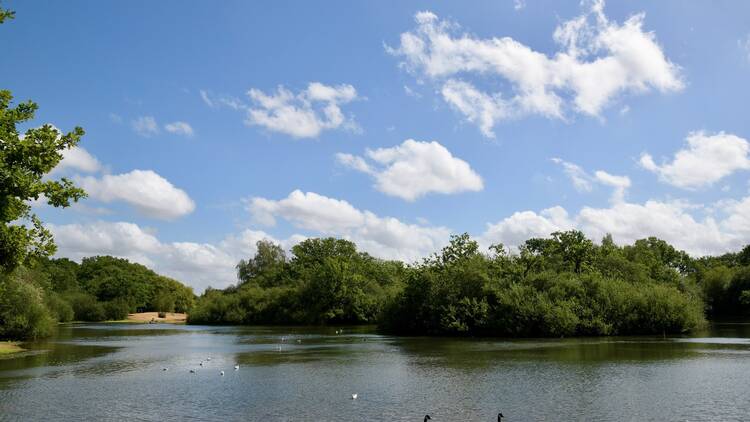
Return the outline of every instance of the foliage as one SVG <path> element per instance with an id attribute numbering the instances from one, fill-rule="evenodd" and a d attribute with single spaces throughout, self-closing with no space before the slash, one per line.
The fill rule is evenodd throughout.
<path id="1" fill-rule="evenodd" d="M 439 335 L 552 336 L 685 333 L 705 325 L 703 299 L 716 288 L 741 306 L 750 305 L 750 275 L 724 274 L 721 282 L 702 282 L 696 279 L 699 265 L 685 253 L 656 238 L 642 239 L 631 245 L 617 246 L 608 235 L 597 245 L 578 231 L 554 232 L 550 237 L 529 239 L 513 254 L 502 245 L 492 245 L 490 254 L 481 253 L 478 243 L 465 234 L 454 236 L 445 248 L 419 263 L 408 266 L 398 261 L 382 261 L 358 251 L 353 242 L 334 238 L 308 239 L 293 247 L 290 260 L 283 254 L 280 246 L 264 241 L 258 243 L 258 254 L 238 264 L 239 284 L 223 290 L 209 289 L 199 299 L 189 318 L 190 323 L 224 324 L 343 324 L 376 323 L 385 330 L 399 334 Z"/>

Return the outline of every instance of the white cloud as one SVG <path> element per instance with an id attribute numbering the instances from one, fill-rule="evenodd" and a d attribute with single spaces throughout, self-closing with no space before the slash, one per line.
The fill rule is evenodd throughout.
<path id="1" fill-rule="evenodd" d="M 416 29 L 401 34 L 398 48 L 387 48 L 388 52 L 404 59 L 403 66 L 416 75 L 430 79 L 439 85 L 443 98 L 469 121 L 479 126 L 485 136 L 494 137 L 493 127 L 500 121 L 534 114 L 562 120 L 568 110 L 596 117 L 620 95 L 643 93 L 653 89 L 662 92 L 680 91 L 683 86 L 679 68 L 668 59 L 657 42 L 654 33 L 643 30 L 644 13 L 633 15 L 622 24 L 608 20 L 603 11 L 604 1 L 594 1 L 585 13 L 558 26 L 552 36 L 561 49 L 549 57 L 509 37 L 483 39 L 467 34 L 458 34 L 458 25 L 440 19 L 431 12 L 416 13 Z M 489 81 L 488 85 L 497 85 L 496 78 L 505 81 L 511 87 L 505 92 L 484 92 L 474 84 L 461 79 L 471 75 Z"/>
<path id="2" fill-rule="evenodd" d="M 630 177 L 613 175 L 601 170 L 596 171 L 593 176 L 588 173 L 581 167 L 573 163 L 565 161 L 559 158 L 552 158 L 552 161 L 563 166 L 563 170 L 573 183 L 574 187 L 580 192 L 589 192 L 593 190 L 593 182 L 614 188 L 611 199 L 612 202 L 620 202 L 624 200 L 625 193 L 631 185 Z"/>
<path id="3" fill-rule="evenodd" d="M 512 250 L 516 248 L 531 237 L 547 237 L 551 232 L 569 230 L 574 227 L 566 210 L 559 206 L 542 210 L 539 214 L 532 211 L 517 212 L 495 224 L 488 224 L 486 230 L 479 238 L 479 242 L 485 247 L 498 243 L 502 243 Z"/>
<path id="4" fill-rule="evenodd" d="M 54 235 L 58 249 L 56 256 L 65 257 L 79 261 L 84 257 L 104 254 L 128 259 L 148 266 L 159 273 L 173 277 L 194 287 L 198 293 L 209 286 L 224 288 L 236 282 L 234 267 L 239 260 L 253 256 L 256 251 L 255 245 L 258 240 L 267 239 L 280 244 L 287 249 L 305 238 L 298 235 L 280 241 L 261 231 L 246 230 L 236 235 L 228 236 L 217 245 L 193 242 L 161 242 L 155 234 L 135 224 L 126 222 L 98 222 L 86 224 L 48 225 Z"/>
<path id="5" fill-rule="evenodd" d="M 552 158 L 551 160 L 556 163 L 562 165 L 565 173 L 571 180 L 577 191 L 584 192 L 589 192 L 593 189 L 591 176 L 586 173 L 581 167 L 573 163 L 565 161 L 559 158 Z"/>
<path id="6" fill-rule="evenodd" d="M 612 196 L 612 201 L 617 203 L 624 200 L 625 193 L 632 184 L 628 176 L 619 176 L 610 174 L 600 170 L 595 172 L 595 179 L 600 183 L 613 187 L 614 189 Z"/>
<path id="7" fill-rule="evenodd" d="M 345 116 L 340 106 L 358 98 L 354 86 L 344 84 L 336 86 L 330 86 L 315 82 L 311 82 L 307 88 L 296 95 L 279 85 L 276 94 L 266 94 L 257 89 L 252 89 L 247 93 L 256 106 L 249 109 L 246 122 L 250 125 L 255 125 L 263 127 L 268 130 L 283 133 L 298 138 L 314 138 L 319 136 L 322 131 L 342 128 L 354 130 L 358 128 L 354 120 Z"/>
<path id="8" fill-rule="evenodd" d="M 428 255 L 438 250 L 447 242 L 450 232 L 447 228 L 409 224 L 391 217 L 380 217 L 369 211 L 360 210 L 343 200 L 331 198 L 311 192 L 305 193 L 295 189 L 286 199 L 272 200 L 264 198 L 253 198 L 248 203 L 248 208 L 256 222 L 269 225 L 275 223 L 277 217 L 283 218 L 298 228 L 315 232 L 322 235 L 342 237 L 354 241 L 361 249 L 381 258 L 411 261 Z"/>
<path id="9" fill-rule="evenodd" d="M 526 1 L 524 0 L 514 0 L 514 9 L 517 11 L 519 11 L 526 7 Z"/>
<path id="10" fill-rule="evenodd" d="M 62 161 L 56 166 L 50 174 L 54 174 L 66 170 L 74 170 L 89 173 L 99 172 L 102 168 L 101 163 L 83 147 L 77 146 L 72 148 L 64 150 L 62 153 L 63 157 Z"/>
<path id="11" fill-rule="evenodd" d="M 221 106 L 230 108 L 236 110 L 245 110 L 249 107 L 239 99 L 235 97 L 227 96 L 221 96 L 215 97 L 211 95 L 208 91 L 204 90 L 200 90 L 199 93 L 202 100 L 205 104 L 212 108 L 217 108 Z"/>
<path id="12" fill-rule="evenodd" d="M 661 165 L 656 164 L 651 155 L 644 153 L 639 160 L 642 167 L 659 175 L 661 180 L 671 185 L 687 189 L 694 189 L 709 186 L 738 170 L 745 170 L 750 169 L 750 144 L 744 139 L 734 135 L 721 132 L 714 135 L 710 135 L 703 132 L 692 132 L 686 139 L 687 146 L 676 153 L 672 162 Z"/>
<path id="13" fill-rule="evenodd" d="M 182 190 L 172 185 L 168 180 L 151 170 L 134 170 L 127 173 L 116 175 L 104 175 L 100 178 L 90 176 L 77 178 L 78 183 L 88 193 L 91 198 L 104 202 L 123 201 L 133 206 L 141 213 L 151 217 L 168 220 L 173 219 L 191 213 L 195 207 L 193 200 Z"/>
<path id="14" fill-rule="evenodd" d="M 362 157 L 345 154 L 337 154 L 337 160 L 344 165 L 373 176 L 376 182 L 374 187 L 383 193 L 411 201 L 429 193 L 451 194 L 467 191 L 479 191 L 483 189 L 483 179 L 464 161 L 454 156 L 443 146 L 437 142 L 421 142 L 410 139 L 397 146 L 366 151 L 366 156 L 374 162 L 370 164 Z"/>
<path id="15" fill-rule="evenodd" d="M 194 134 L 193 128 L 186 122 L 178 121 L 174 121 L 176 122 L 169 123 L 164 126 L 164 129 L 168 132 L 179 135 L 187 136 L 188 137 L 192 137 Z"/>
<path id="16" fill-rule="evenodd" d="M 154 117 L 150 116 L 141 116 L 131 122 L 131 125 L 134 131 L 140 136 L 146 137 L 150 137 L 159 133 L 160 132 L 159 127 Z"/>
<path id="17" fill-rule="evenodd" d="M 598 240 L 609 233 L 619 244 L 628 244 L 642 238 L 653 236 L 662 239 L 694 256 L 701 256 L 709 254 L 719 254 L 739 249 L 750 241 L 750 196 L 740 201 L 720 201 L 709 208 L 680 201 L 665 201 L 649 200 L 642 204 L 615 201 L 607 208 L 584 207 L 575 215 L 570 215 L 564 208 L 557 206 L 538 213 L 531 211 L 518 212 L 494 224 L 490 224 L 479 238 L 484 246 L 501 242 L 507 246 L 516 247 L 528 238 L 534 236 L 545 237 L 557 230 L 580 229 L 591 239 Z M 621 186 L 629 184 L 623 180 L 613 179 L 612 183 Z M 697 217 L 695 213 L 708 213 L 703 217 Z"/>

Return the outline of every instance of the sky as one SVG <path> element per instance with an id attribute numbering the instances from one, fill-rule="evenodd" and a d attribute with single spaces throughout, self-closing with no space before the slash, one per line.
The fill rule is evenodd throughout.
<path id="1" fill-rule="evenodd" d="M 194 1 L 66 2 L 9 0 L 2 5 L 16 11 L 16 18 L 0 26 L 3 62 L 0 71 L 1 88 L 13 91 L 16 101 L 35 100 L 40 106 L 36 118 L 22 129 L 50 123 L 64 132 L 81 125 L 87 133 L 77 148 L 69 151 L 50 177 L 69 177 L 85 188 L 89 197 L 68 209 L 55 209 L 38 200 L 32 206 L 54 234 L 59 256 L 74 259 L 106 253 L 139 262 L 203 291 L 208 286 L 223 288 L 235 282 L 234 264 L 254 254 L 256 241 L 267 238 L 288 248 L 307 237 L 333 236 L 349 239 L 374 256 L 413 262 L 442 248 L 453 234 L 468 232 L 484 247 L 501 242 L 512 251 L 526 239 L 577 228 L 597 241 L 609 232 L 620 245 L 654 235 L 695 256 L 735 251 L 750 242 L 750 122 L 747 105 L 750 89 L 750 3 L 730 1 L 562 1 L 502 0 L 459 2 L 296 2 Z"/>

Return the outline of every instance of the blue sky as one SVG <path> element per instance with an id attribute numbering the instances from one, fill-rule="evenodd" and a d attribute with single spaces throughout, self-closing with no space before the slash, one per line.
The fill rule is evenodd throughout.
<path id="1" fill-rule="evenodd" d="M 576 227 L 596 239 L 609 232 L 621 243 L 654 234 L 695 255 L 732 251 L 750 242 L 749 146 L 750 126 L 745 105 L 750 95 L 750 4 L 739 2 L 554 2 L 496 0 L 471 2 L 292 2 L 74 2 L 8 1 L 3 4 L 17 12 L 16 19 L 0 26 L 5 65 L 0 68 L 0 81 L 20 100 L 32 99 L 41 105 L 33 126 L 50 123 L 65 131 L 79 124 L 88 132 L 77 151 L 70 153 L 54 176 L 71 176 L 88 190 L 91 197 L 71 209 L 57 210 L 36 202 L 35 209 L 55 233 L 60 255 L 75 259 L 94 254 L 113 254 L 141 262 L 202 289 L 208 285 L 223 287 L 233 282 L 233 263 L 253 253 L 255 241 L 268 237 L 288 247 L 307 236 L 332 235 L 351 239 L 373 255 L 410 261 L 441 248 L 451 233 L 469 232 L 485 246 L 499 241 L 514 249 L 525 238 Z"/>

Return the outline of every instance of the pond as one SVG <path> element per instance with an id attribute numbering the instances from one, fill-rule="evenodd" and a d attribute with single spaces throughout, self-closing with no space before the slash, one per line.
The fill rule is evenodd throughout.
<path id="1" fill-rule="evenodd" d="M 23 345 L 30 351 L 0 360 L 0 420 L 152 421 L 173 420 L 206 421 L 422 421 L 426 413 L 435 421 L 495 421 L 499 410 L 505 415 L 504 421 L 539 420 L 743 420 L 750 416 L 750 324 L 715 324 L 708 333 L 694 337 L 632 337 L 510 340 L 506 339 L 405 338 L 380 335 L 370 328 L 248 327 L 207 327 L 203 326 L 100 324 L 63 326 L 55 339 Z"/>

